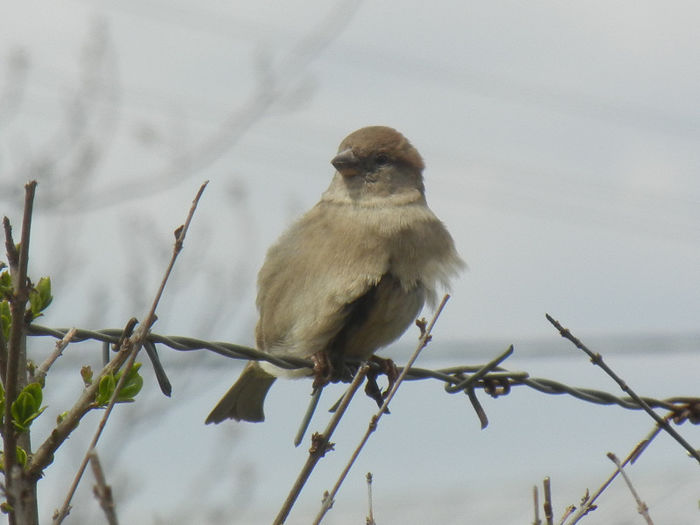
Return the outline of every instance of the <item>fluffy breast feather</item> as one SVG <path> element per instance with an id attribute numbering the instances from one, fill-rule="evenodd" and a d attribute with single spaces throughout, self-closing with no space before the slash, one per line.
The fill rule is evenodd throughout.
<path id="1" fill-rule="evenodd" d="M 455 250 L 452 239 L 444 226 L 423 202 L 396 207 L 366 209 L 346 204 L 327 203 L 322 201 L 290 228 L 269 251 L 258 280 L 260 290 L 257 301 L 260 317 L 256 333 L 259 348 L 279 354 L 292 353 L 298 356 L 309 356 L 322 349 L 342 330 L 346 314 L 345 306 L 361 297 L 380 282 L 384 275 L 391 274 L 406 292 L 422 288 L 421 296 L 433 302 L 439 284 L 446 285 L 450 279 L 463 265 Z"/>

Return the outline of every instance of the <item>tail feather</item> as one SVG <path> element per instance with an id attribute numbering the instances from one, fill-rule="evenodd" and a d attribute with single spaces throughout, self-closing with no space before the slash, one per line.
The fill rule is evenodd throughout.
<path id="1" fill-rule="evenodd" d="M 227 419 L 243 420 L 251 422 L 264 422 L 263 404 L 268 391 L 276 378 L 261 368 L 257 362 L 251 361 L 245 367 L 239 378 L 213 409 L 206 420 L 206 424 L 213 423 L 219 423 Z"/>

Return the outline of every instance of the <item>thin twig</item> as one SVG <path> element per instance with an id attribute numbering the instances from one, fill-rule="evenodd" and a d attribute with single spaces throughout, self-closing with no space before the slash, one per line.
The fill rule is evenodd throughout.
<path id="1" fill-rule="evenodd" d="M 553 525 L 553 508 L 551 496 L 551 481 L 549 477 L 545 477 L 543 481 L 543 489 L 544 501 L 543 506 L 546 522 L 547 525 Z"/>
<path id="2" fill-rule="evenodd" d="M 572 515 L 576 508 L 574 505 L 569 505 L 565 510 L 557 525 L 564 525 L 565 522 L 568 517 Z"/>
<path id="3" fill-rule="evenodd" d="M 305 414 L 301 422 L 294 440 L 294 446 L 298 447 L 301 443 L 314 413 L 316 409 L 320 399 L 322 391 L 322 388 L 316 388 L 312 393 L 310 401 Z"/>
<path id="4" fill-rule="evenodd" d="M 315 433 L 312 437 L 312 445 L 309 451 L 309 456 L 273 523 L 279 525 L 285 522 L 302 489 L 318 461 L 333 447 L 329 440 L 357 390 L 365 378 L 370 366 L 366 364 L 358 369 L 338 408 L 331 418 L 326 428 L 322 434 Z"/>
<path id="5" fill-rule="evenodd" d="M 372 487 L 373 477 L 371 472 L 368 472 L 366 476 L 367 487 L 368 491 L 368 515 L 366 519 L 366 525 L 376 525 L 373 514 L 373 508 Z"/>
<path id="6" fill-rule="evenodd" d="M 541 521 L 539 515 L 539 496 L 538 489 L 537 485 L 533 485 L 533 494 L 534 514 L 533 525 L 541 525 Z"/>
<path id="7" fill-rule="evenodd" d="M 598 498 L 608 487 L 620 472 L 620 468 L 617 468 L 608 478 L 596 491 L 590 498 L 587 490 L 585 495 L 582 499 L 578 510 L 569 521 L 566 525 L 575 525 L 582 518 L 590 512 L 594 511 L 598 507 L 594 504 Z M 635 446 L 625 459 L 620 466 L 623 467 L 629 463 L 634 462 L 645 448 L 651 443 L 654 438 L 660 434 L 661 430 L 660 425 L 655 425 L 651 432 Z"/>
<path id="8" fill-rule="evenodd" d="M 370 436 L 376 429 L 379 421 L 383 414 L 387 413 L 388 406 L 405 378 L 410 368 L 416 360 L 419 354 L 432 338 L 431 332 L 436 322 L 449 299 L 449 295 L 445 295 L 438 307 L 431 321 L 427 327 L 424 326 L 425 321 L 419 324 L 421 331 L 421 335 L 418 345 L 389 392 L 379 410 L 371 418 L 366 431 L 360 442 L 347 463 L 330 493 L 324 495 L 321 508 L 314 521 L 314 525 L 318 525 L 332 505 L 337 494 L 343 482 Z"/>
<path id="9" fill-rule="evenodd" d="M 645 519 L 648 525 L 654 525 L 652 520 L 648 512 L 648 507 L 640 498 L 633 486 L 628 476 L 619 460 L 614 453 L 610 452 L 606 455 L 616 466 L 625 481 L 637 504 L 637 510 Z"/>
<path id="10" fill-rule="evenodd" d="M 700 453 L 693 447 L 669 424 L 667 420 L 660 416 L 639 396 L 627 385 L 625 381 L 616 374 L 604 361 L 601 354 L 593 352 L 589 349 L 567 329 L 563 327 L 560 323 L 548 314 L 546 314 L 546 318 L 559 332 L 561 336 L 569 340 L 578 348 L 587 354 L 593 364 L 598 366 L 604 370 L 620 387 L 625 392 L 644 410 L 655 420 L 657 424 L 677 441 L 682 446 L 688 451 L 688 453 L 700 463 Z"/>
<path id="11" fill-rule="evenodd" d="M 184 240 L 201 195 L 206 187 L 208 181 L 201 185 L 192 203 L 185 223 L 176 229 L 175 233 L 176 239 L 173 247 L 173 251 L 164 275 L 149 311 L 144 321 L 134 335 L 125 339 L 119 353 L 125 352 L 128 356 L 128 360 L 116 386 L 111 398 L 99 423 L 96 431 L 78 470 L 74 478 L 62 507 L 54 515 L 54 525 L 59 525 L 68 514 L 70 510 L 70 503 L 85 470 L 91 454 L 96 446 L 130 370 L 132 369 L 139 351 L 151 327 L 156 320 L 155 312 L 178 255 L 182 249 Z"/>
<path id="12" fill-rule="evenodd" d="M 106 482 L 103 470 L 96 451 L 93 450 L 90 455 L 90 462 L 95 478 L 96 484 L 93 489 L 94 494 L 98 500 L 104 512 L 109 525 L 118 525 L 116 510 L 111 487 Z"/>
<path id="13" fill-rule="evenodd" d="M 34 378 L 38 382 L 43 384 L 47 373 L 49 369 L 53 364 L 62 354 L 65 349 L 72 340 L 77 330 L 76 328 L 73 328 L 68 331 L 64 337 L 56 342 L 54 350 L 36 370 Z"/>
<path id="14" fill-rule="evenodd" d="M 101 379 L 106 376 L 117 372 L 129 356 L 129 348 L 124 348 L 115 355 L 111 361 L 107 364 L 84 390 L 68 412 L 56 425 L 45 440 L 30 459 L 26 468 L 26 474 L 31 479 L 38 479 L 43 475 L 43 471 L 53 460 L 55 452 L 78 425 L 83 416 L 89 411 L 96 408 L 95 401 Z"/>

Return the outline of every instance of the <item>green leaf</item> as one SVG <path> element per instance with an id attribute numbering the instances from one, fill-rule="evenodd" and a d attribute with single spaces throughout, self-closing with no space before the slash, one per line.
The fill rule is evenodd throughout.
<path id="1" fill-rule="evenodd" d="M 46 309 L 51 303 L 53 298 L 51 294 L 51 282 L 49 277 L 42 277 L 36 285 L 31 289 L 29 295 L 30 309 L 33 320 L 42 315 L 42 311 Z"/>
<path id="2" fill-rule="evenodd" d="M 114 391 L 116 383 L 114 375 L 110 373 L 106 375 L 101 378 L 99 383 L 97 396 L 95 401 L 97 405 L 102 407 L 107 405 Z"/>
<path id="3" fill-rule="evenodd" d="M 27 454 L 25 450 L 20 446 L 16 446 L 16 462 L 19 463 L 22 467 L 26 467 L 27 458 Z M 4 451 L 0 451 L 0 472 L 4 473 L 5 469 L 4 468 L 5 457 L 4 456 Z"/>
<path id="4" fill-rule="evenodd" d="M 11 293 L 12 289 L 11 275 L 9 271 L 5 270 L 4 263 L 0 263 L 0 269 L 5 271 L 0 271 L 0 297 L 7 297 Z"/>
<path id="5" fill-rule="evenodd" d="M 19 432 L 27 431 L 32 422 L 35 419 L 43 412 L 46 407 L 41 407 L 43 396 L 40 383 L 31 383 L 22 390 L 11 406 L 12 422 Z"/>
<path id="6" fill-rule="evenodd" d="M 0 329 L 2 330 L 2 334 L 5 341 L 9 340 L 11 325 L 11 313 L 8 299 L 0 301 Z"/>
<path id="7" fill-rule="evenodd" d="M 117 398 L 116 402 L 120 403 L 125 402 L 133 402 L 135 397 L 140 391 L 143 385 L 143 379 L 138 372 L 142 363 L 135 363 L 127 375 Z M 95 402 L 98 406 L 102 407 L 108 404 L 124 371 L 120 371 L 116 375 L 110 374 L 103 376 L 100 382 Z"/>
<path id="8" fill-rule="evenodd" d="M 4 420 L 5 402 L 5 393 L 4 388 L 1 382 L 0 383 L 0 425 L 2 424 Z"/>
<path id="9" fill-rule="evenodd" d="M 142 363 L 135 363 L 127 375 L 117 398 L 117 402 L 129 402 L 133 401 L 135 396 L 139 393 L 143 385 L 143 378 L 140 376 L 139 371 Z M 116 379 L 118 381 L 122 374 L 122 372 L 118 372 Z"/>
<path id="10" fill-rule="evenodd" d="M 42 388 L 40 384 L 36 382 L 28 384 L 21 392 L 30 394 L 35 402 L 36 407 L 39 407 L 41 405 L 43 398 L 43 393 Z"/>
<path id="11" fill-rule="evenodd" d="M 16 453 L 17 463 L 19 463 L 23 468 L 26 466 L 27 458 L 27 453 L 22 447 L 18 446 L 16 448 Z"/>

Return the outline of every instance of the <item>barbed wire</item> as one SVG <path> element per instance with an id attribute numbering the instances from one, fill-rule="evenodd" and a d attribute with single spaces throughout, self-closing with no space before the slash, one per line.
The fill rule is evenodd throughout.
<path id="1" fill-rule="evenodd" d="M 508 394 L 513 386 L 525 386 L 545 394 L 556 395 L 568 395 L 580 400 L 601 405 L 616 405 L 626 409 L 638 410 L 642 407 L 630 397 L 619 397 L 605 391 L 571 386 L 551 379 L 532 377 L 525 371 L 511 371 L 497 365 L 510 354 L 506 353 L 490 365 L 466 365 L 449 367 L 436 370 L 412 367 L 405 378 L 412 381 L 430 379 L 442 381 L 446 392 L 451 394 L 463 392 L 467 394 L 474 405 L 473 389 L 478 388 L 494 398 Z M 157 375 L 160 365 L 154 345 L 159 344 L 177 351 L 191 351 L 206 350 L 233 359 L 265 361 L 286 369 L 313 368 L 313 363 L 309 360 L 291 357 L 280 358 L 247 346 L 224 342 L 213 342 L 190 337 L 161 335 L 151 332 L 147 338 L 147 345 L 151 347 L 150 357 Z M 646 397 L 642 398 L 649 406 L 669 411 L 674 422 L 681 423 L 687 420 L 694 424 L 700 424 L 700 398 L 678 396 L 662 399 Z M 76 329 L 72 342 L 98 341 L 106 345 L 118 343 L 122 334 L 122 329 L 108 329 L 96 330 Z M 63 328 L 51 328 L 33 324 L 28 327 L 28 334 L 32 336 L 48 336 L 61 340 L 70 329 Z M 482 374 L 475 380 L 473 374 Z M 370 366 L 380 366 L 370 362 Z"/>

